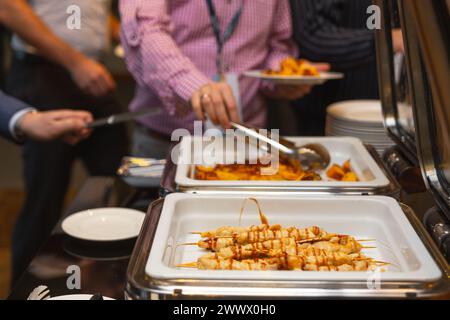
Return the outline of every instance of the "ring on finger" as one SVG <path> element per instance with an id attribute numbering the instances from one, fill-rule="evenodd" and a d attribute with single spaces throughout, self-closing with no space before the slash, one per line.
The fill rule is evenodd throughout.
<path id="1" fill-rule="evenodd" d="M 211 95 L 207 93 L 205 93 L 201 95 L 201 99 L 202 101 L 207 99 L 209 100 L 211 99 Z"/>

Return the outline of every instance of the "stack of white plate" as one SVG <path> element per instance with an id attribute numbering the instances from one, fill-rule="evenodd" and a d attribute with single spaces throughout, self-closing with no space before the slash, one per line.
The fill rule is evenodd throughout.
<path id="1" fill-rule="evenodd" d="M 331 136 L 346 136 L 359 138 L 362 142 L 373 145 L 380 155 L 386 150 L 395 144 L 389 137 L 387 131 L 384 126 L 382 111 L 381 102 L 377 100 L 355 100 L 336 103 L 328 107 L 327 112 L 326 135 Z"/>

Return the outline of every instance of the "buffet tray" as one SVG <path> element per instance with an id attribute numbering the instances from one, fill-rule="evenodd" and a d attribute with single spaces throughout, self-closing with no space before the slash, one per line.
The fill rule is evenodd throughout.
<path id="1" fill-rule="evenodd" d="M 259 181 L 255 182 L 247 181 L 237 183 L 233 182 L 219 181 L 211 182 L 192 179 L 192 165 L 178 165 L 172 161 L 171 157 L 173 150 L 169 152 L 165 169 L 161 181 L 161 188 L 164 195 L 174 192 L 195 193 L 225 193 L 229 192 L 234 193 L 236 190 L 244 192 L 272 192 L 305 194 L 303 193 L 326 194 L 369 195 L 386 195 L 399 197 L 400 187 L 398 183 L 386 167 L 375 149 L 369 145 L 363 145 L 358 139 L 350 138 L 315 138 L 292 138 L 296 143 L 303 142 L 317 142 L 322 143 L 330 148 L 331 153 L 334 154 L 332 161 L 340 163 L 352 158 L 350 155 L 351 151 L 356 151 L 363 156 L 357 158 L 357 174 L 364 171 L 371 176 L 374 172 L 378 178 L 374 180 L 364 183 L 349 183 L 322 181 L 310 182 L 306 181 L 296 182 L 275 182 L 264 183 L 264 181 Z M 180 152 L 182 149 L 182 143 L 187 144 L 192 138 L 184 140 L 178 147 Z M 344 151 L 337 152 L 336 149 L 339 145 L 344 147 Z M 186 152 L 182 157 L 187 157 Z M 362 163 L 359 161 L 368 161 Z"/>
<path id="2" fill-rule="evenodd" d="M 376 239 L 368 243 L 377 248 L 363 250 L 363 253 L 377 260 L 391 263 L 380 275 L 381 281 L 391 280 L 398 281 L 437 281 L 442 274 L 414 231 L 397 202 L 393 198 L 377 196 L 315 196 L 307 197 L 258 195 L 257 199 L 271 224 L 279 224 L 286 227 L 295 226 L 301 228 L 317 225 L 332 233 L 353 235 L 356 239 Z M 219 280 L 227 279 L 232 280 L 332 280 L 365 281 L 368 276 L 366 272 L 320 272 L 284 271 L 257 272 L 253 271 L 213 271 L 179 268 L 175 265 L 195 261 L 206 252 L 196 246 L 184 246 L 179 244 L 197 242 L 201 238 L 189 232 L 213 230 L 222 226 L 239 226 L 239 214 L 242 204 L 248 197 L 241 195 L 209 195 L 173 194 L 167 196 L 155 237 L 158 241 L 153 244 L 146 268 L 147 276 L 162 279 L 176 279 L 181 278 Z M 256 206 L 248 205 L 242 218 L 242 226 L 260 225 L 259 217 Z"/>
<path id="3" fill-rule="evenodd" d="M 156 201 L 151 206 L 131 259 L 127 274 L 127 297 L 131 299 L 218 298 L 246 297 L 251 298 L 338 298 L 435 298 L 449 293 L 448 266 L 412 211 L 406 206 L 399 207 L 393 199 L 385 197 L 315 196 L 299 198 L 286 195 L 281 200 L 278 194 L 271 195 L 267 193 L 263 196 L 257 195 L 271 223 L 304 226 L 316 224 L 331 231 L 351 233 L 358 237 L 377 237 L 380 242 L 376 251 L 369 254 L 394 263 L 393 269 L 376 275 L 381 281 L 379 287 L 371 287 L 369 282 L 373 280 L 371 274 L 351 272 L 346 274 L 336 273 L 282 271 L 264 272 L 203 271 L 193 270 L 179 270 L 173 265 L 195 257 L 195 249 L 175 250 L 179 241 L 188 240 L 179 235 L 184 235 L 193 228 L 202 230 L 223 224 L 236 224 L 238 219 L 235 206 L 249 195 L 232 195 L 224 196 L 175 194 Z M 244 224 L 257 222 L 253 214 L 244 215 Z M 178 206 L 183 202 L 183 215 Z M 283 206 L 282 212 L 280 204 L 282 200 Z M 211 203 L 217 203 L 211 208 Z"/>

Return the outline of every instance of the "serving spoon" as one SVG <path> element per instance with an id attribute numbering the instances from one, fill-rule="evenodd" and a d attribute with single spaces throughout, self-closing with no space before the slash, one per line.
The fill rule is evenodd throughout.
<path id="1" fill-rule="evenodd" d="M 329 166 L 331 158 L 327 149 L 322 144 L 313 143 L 298 147 L 292 142 L 282 137 L 279 137 L 278 141 L 276 141 L 267 136 L 261 134 L 256 131 L 241 124 L 230 122 L 232 127 L 250 136 L 266 143 L 279 151 L 280 157 L 298 161 L 300 164 L 303 170 L 324 170 Z M 263 148 L 266 152 L 268 150 L 267 146 L 261 145 L 257 147 Z"/>

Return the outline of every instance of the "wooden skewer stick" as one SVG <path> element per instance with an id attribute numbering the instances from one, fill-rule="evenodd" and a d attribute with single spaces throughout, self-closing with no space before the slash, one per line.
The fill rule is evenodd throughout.
<path id="1" fill-rule="evenodd" d="M 190 234 L 194 234 L 199 235 L 203 234 L 203 232 L 199 232 L 195 231 L 194 232 L 190 232 Z"/>
<path id="2" fill-rule="evenodd" d="M 296 242 L 300 244 L 305 243 L 315 242 L 324 241 L 328 241 L 333 237 L 322 237 L 320 238 L 313 238 L 301 240 L 300 240 Z"/>
<path id="3" fill-rule="evenodd" d="M 370 246 L 363 246 L 360 248 L 365 249 L 375 249 L 378 247 Z"/>
<path id="4" fill-rule="evenodd" d="M 181 243 L 183 244 L 179 244 L 176 246 L 198 246 L 198 243 Z"/>
<path id="5" fill-rule="evenodd" d="M 352 260 L 359 261 L 369 261 L 371 263 L 380 264 L 391 265 L 391 263 L 377 260 L 375 260 L 372 258 L 366 257 L 368 258 L 357 258 Z"/>
<path id="6" fill-rule="evenodd" d="M 356 241 L 361 242 L 365 242 L 378 241 L 375 239 L 358 239 Z"/>
<path id="7" fill-rule="evenodd" d="M 378 264 L 386 265 L 390 265 L 391 263 L 386 262 L 382 261 L 372 260 L 371 262 Z"/>
<path id="8" fill-rule="evenodd" d="M 176 267 L 185 268 L 198 268 L 197 266 L 197 262 L 190 262 L 192 263 L 178 264 L 177 263 Z"/>

